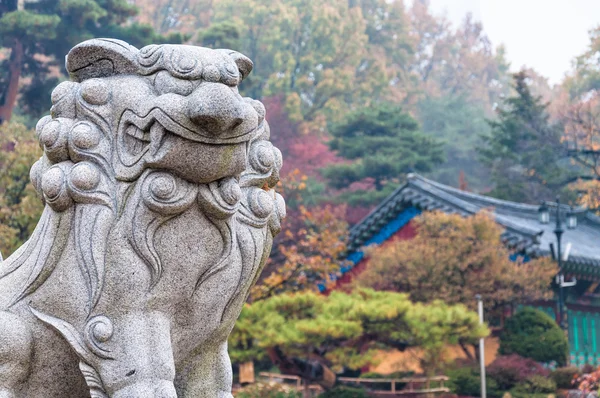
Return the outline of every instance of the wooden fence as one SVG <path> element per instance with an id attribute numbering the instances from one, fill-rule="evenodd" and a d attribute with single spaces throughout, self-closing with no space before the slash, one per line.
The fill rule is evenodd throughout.
<path id="1" fill-rule="evenodd" d="M 392 395 L 410 395 L 425 394 L 446 393 L 450 391 L 447 387 L 443 384 L 450 379 L 446 376 L 434 376 L 429 378 L 421 377 L 411 377 L 395 379 L 379 378 L 375 379 L 367 378 L 359 378 L 339 377 L 337 380 L 344 383 L 363 385 L 368 388 L 371 383 L 390 383 L 391 387 L 390 390 L 371 390 L 379 395 L 383 395 L 387 394 Z M 397 382 L 406 385 L 401 390 L 397 389 Z M 432 386 L 431 383 L 436 384 L 436 386 Z"/>
<path id="2" fill-rule="evenodd" d="M 303 384 L 302 380 L 299 376 L 265 372 L 260 372 L 258 376 L 265 378 L 270 382 L 279 382 L 279 380 L 287 380 L 292 381 L 295 385 L 296 390 L 303 390 Z M 320 392 L 324 389 L 321 386 L 314 384 L 309 385 L 309 389 Z"/>
<path id="3" fill-rule="evenodd" d="M 372 392 L 378 395 L 393 395 L 397 396 L 408 395 L 422 395 L 427 394 L 448 393 L 450 390 L 443 384 L 450 379 L 446 376 L 435 376 L 428 378 L 424 377 L 390 378 L 359 378 L 341 377 L 337 378 L 340 383 L 364 386 Z M 297 376 L 265 372 L 261 372 L 258 376 L 268 379 L 268 381 L 293 381 L 297 390 L 301 390 L 303 387 L 302 379 Z M 374 390 L 370 387 L 375 383 L 390 383 L 390 390 Z M 309 388 L 316 391 L 322 391 L 322 387 L 318 385 L 310 385 Z M 397 384 L 402 384 L 403 388 L 399 389 Z"/>

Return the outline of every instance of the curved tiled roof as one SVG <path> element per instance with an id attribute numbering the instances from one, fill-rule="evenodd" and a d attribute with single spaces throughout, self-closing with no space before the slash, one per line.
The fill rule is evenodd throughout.
<path id="1" fill-rule="evenodd" d="M 363 219 L 350 230 L 350 251 L 357 250 L 391 220 L 408 207 L 415 207 L 421 210 L 437 210 L 464 215 L 469 215 L 482 211 L 490 211 L 497 223 L 504 227 L 503 242 L 517 251 L 536 256 L 550 255 L 550 243 L 555 242 L 556 238 L 553 232 L 555 225 L 554 211 L 551 211 L 551 220 L 549 224 L 541 224 L 538 220 L 538 206 L 501 200 L 456 189 L 427 179 L 416 174 L 409 174 L 406 183 L 397 189 Z M 600 277 L 600 218 L 579 207 L 573 210 L 579 219 L 577 229 L 565 229 L 562 240 L 563 244 L 572 243 L 568 264 L 570 268 L 586 267 L 587 274 L 595 270 L 587 269 L 592 265 Z M 561 205 L 565 213 L 570 207 Z M 556 208 L 556 204 L 548 204 L 552 208 Z"/>

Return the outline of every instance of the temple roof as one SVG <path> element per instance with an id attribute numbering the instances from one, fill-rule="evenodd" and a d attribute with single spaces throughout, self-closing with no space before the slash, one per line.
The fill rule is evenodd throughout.
<path id="1" fill-rule="evenodd" d="M 543 256 L 550 255 L 550 243 L 557 242 L 554 232 L 556 203 L 549 203 L 551 218 L 549 224 L 541 224 L 538 220 L 538 212 L 539 206 L 506 201 L 464 191 L 429 180 L 416 174 L 409 174 L 406 183 L 398 188 L 362 220 L 350 230 L 350 251 L 358 250 L 388 223 L 408 208 L 413 207 L 423 211 L 437 210 L 464 215 L 469 215 L 482 211 L 491 212 L 497 223 L 505 227 L 501 238 L 507 246 L 519 252 L 534 256 Z M 571 242 L 571 249 L 568 261 L 569 268 L 576 274 L 595 274 L 600 277 L 600 218 L 583 208 L 574 208 L 578 221 L 577 229 L 568 229 L 563 225 L 565 231 L 562 240 L 563 248 Z M 562 214 L 569 210 L 569 206 L 561 205 Z"/>

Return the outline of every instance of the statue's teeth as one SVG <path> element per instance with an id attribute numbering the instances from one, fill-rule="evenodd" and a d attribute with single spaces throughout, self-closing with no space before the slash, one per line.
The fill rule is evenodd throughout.
<path id="1" fill-rule="evenodd" d="M 132 124 L 127 127 L 126 134 L 127 134 L 132 137 L 142 140 L 144 139 L 144 131 Z"/>
<path id="2" fill-rule="evenodd" d="M 143 130 L 132 124 L 127 127 L 125 133 L 126 137 L 130 137 L 127 139 L 128 143 L 128 150 L 132 155 L 137 156 L 147 147 L 150 142 L 150 132 L 144 132 Z"/>

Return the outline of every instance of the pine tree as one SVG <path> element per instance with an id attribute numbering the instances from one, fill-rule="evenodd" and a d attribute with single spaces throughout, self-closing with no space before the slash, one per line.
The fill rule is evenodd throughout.
<path id="1" fill-rule="evenodd" d="M 476 313 L 467 309 L 464 305 L 449 305 L 441 301 L 435 301 L 427 304 L 411 302 L 407 295 L 393 292 L 385 292 L 368 289 L 357 289 L 350 294 L 334 291 L 328 296 L 307 292 L 281 294 L 245 306 L 229 340 L 230 353 L 233 362 L 262 359 L 268 354 L 271 358 L 275 356 L 282 371 L 300 376 L 307 381 L 319 383 L 325 387 L 331 387 L 331 380 L 324 377 L 323 369 L 327 366 L 334 371 L 340 371 L 343 367 L 356 370 L 374 363 L 376 354 L 382 349 L 403 349 L 407 347 L 421 347 L 418 358 L 427 374 L 432 374 L 443 365 L 447 346 L 461 343 L 472 344 L 489 333 L 487 327 L 480 324 Z"/>
<path id="2" fill-rule="evenodd" d="M 350 115 L 346 121 L 331 128 L 332 139 L 329 143 L 331 149 L 337 151 L 337 155 L 353 162 L 352 163 L 336 164 L 326 168 L 322 171 L 332 187 L 339 189 L 348 188 L 352 183 L 372 181 L 374 190 L 358 189 L 340 196 L 351 204 L 370 204 L 378 202 L 386 196 L 395 188 L 405 173 L 413 171 L 424 172 L 429 171 L 443 160 L 443 153 L 441 143 L 434 139 L 426 136 L 420 132 L 418 123 L 409 115 L 396 106 L 384 103 L 378 107 L 361 109 Z"/>
<path id="3" fill-rule="evenodd" d="M 533 95 L 528 86 L 528 77 L 524 71 L 514 75 L 514 87 L 517 95 L 507 98 L 497 112 L 498 120 L 488 121 L 492 131 L 489 136 L 483 137 L 484 145 L 479 149 L 482 162 L 490 168 L 492 181 L 495 187 L 490 195 L 503 199 L 532 203 L 552 199 L 557 190 L 561 188 L 566 179 L 568 172 L 562 164 L 561 127 L 551 123 L 547 110 L 548 104 L 543 103 L 541 98 Z"/>
<path id="4" fill-rule="evenodd" d="M 241 49 L 241 37 L 240 28 L 234 22 L 225 20 L 227 21 L 219 22 L 213 24 L 207 28 L 198 32 L 197 37 L 198 42 L 203 46 L 213 48 L 226 48 L 238 51 Z"/>

